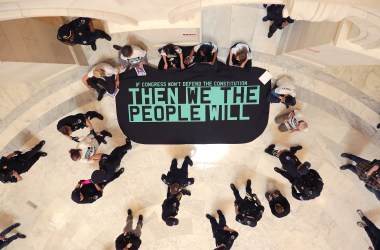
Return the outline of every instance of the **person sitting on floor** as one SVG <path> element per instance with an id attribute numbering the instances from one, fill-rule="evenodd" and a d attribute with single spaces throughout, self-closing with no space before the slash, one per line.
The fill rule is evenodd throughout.
<path id="1" fill-rule="evenodd" d="M 297 132 L 303 132 L 308 130 L 308 124 L 305 120 L 305 118 L 303 114 L 300 110 L 296 109 L 294 110 L 293 110 L 277 116 L 275 119 L 275 123 L 280 124 L 278 128 L 280 132 L 284 132 L 288 131 L 290 133 Z"/>
<path id="2" fill-rule="evenodd" d="M 157 51 L 161 54 L 161 59 L 157 68 L 162 70 L 162 69 L 166 70 L 170 68 L 176 68 L 185 69 L 185 65 L 183 60 L 184 58 L 182 48 L 178 46 L 172 44 L 168 44 L 161 48 Z"/>
<path id="3" fill-rule="evenodd" d="M 296 103 L 296 89 L 294 83 L 294 81 L 288 77 L 284 77 L 280 79 L 279 79 L 270 92 L 267 97 L 267 101 L 271 103 L 283 103 L 288 108 L 290 104 L 290 106 L 294 106 Z"/>
<path id="4" fill-rule="evenodd" d="M 231 47 L 230 52 L 225 63 L 230 66 L 235 66 L 247 69 L 250 69 L 252 66 L 252 61 L 251 50 L 247 44 L 243 43 L 237 43 Z"/>
<path id="5" fill-rule="evenodd" d="M 213 65 L 214 65 L 217 59 L 218 51 L 218 47 L 214 44 L 210 42 L 206 43 L 202 43 L 195 46 L 193 48 L 191 51 L 189 56 L 184 61 L 186 65 L 190 65 L 192 63 L 198 63 L 196 62 L 203 63 L 207 63 Z"/>
<path id="6" fill-rule="evenodd" d="M 142 67 L 143 64 L 148 64 L 147 56 L 147 52 L 145 51 L 141 48 L 137 46 L 133 45 L 124 45 L 126 46 L 113 45 L 114 49 L 118 50 L 118 56 L 119 62 L 122 66 L 128 70 L 135 67 Z"/>

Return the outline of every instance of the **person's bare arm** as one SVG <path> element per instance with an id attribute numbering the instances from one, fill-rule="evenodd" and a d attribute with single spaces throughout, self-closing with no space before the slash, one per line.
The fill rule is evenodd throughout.
<path id="1" fill-rule="evenodd" d="M 101 153 L 97 154 L 96 154 L 90 157 L 89 156 L 89 160 L 94 161 L 99 161 L 101 158 L 103 154 L 99 154 Z"/>
<path id="2" fill-rule="evenodd" d="M 17 172 L 13 170 L 12 172 L 12 176 L 14 176 L 17 180 L 17 182 L 24 180 L 23 179 Z"/>
<path id="3" fill-rule="evenodd" d="M 378 165 L 374 165 L 367 173 L 366 175 L 368 176 L 372 176 L 371 175 L 380 168 L 379 167 Z"/>
<path id="4" fill-rule="evenodd" d="M 236 215 L 240 214 L 238 210 L 238 206 L 235 206 L 235 213 Z"/>
<path id="5" fill-rule="evenodd" d="M 214 65 L 216 61 L 218 53 L 218 50 L 216 50 L 213 55 L 213 60 L 211 61 L 211 65 Z"/>
<path id="6" fill-rule="evenodd" d="M 162 56 L 164 63 L 164 68 L 165 70 L 168 69 L 167 57 L 163 55 Z"/>
<path id="7" fill-rule="evenodd" d="M 94 184 L 96 189 L 101 192 L 103 192 L 103 190 L 98 184 Z"/>
<path id="8" fill-rule="evenodd" d="M 248 56 L 245 61 L 242 63 L 241 63 L 240 67 L 243 68 L 244 68 L 244 67 L 248 60 Z"/>
<path id="9" fill-rule="evenodd" d="M 9 159 L 16 155 L 16 153 L 14 152 L 5 157 L 8 159 Z"/>
<path id="10" fill-rule="evenodd" d="M 232 232 L 236 232 L 236 231 L 228 227 L 229 226 L 224 226 L 223 230 L 226 231 Z"/>
<path id="11" fill-rule="evenodd" d="M 94 32 L 95 31 L 92 20 L 91 18 L 88 26 L 90 31 L 90 32 Z"/>
<path id="12" fill-rule="evenodd" d="M 191 59 L 194 55 L 195 53 L 194 48 L 193 48 L 190 53 L 188 59 L 187 57 L 184 61 L 185 64 L 190 64 Z"/>
<path id="13" fill-rule="evenodd" d="M 89 90 L 93 90 L 93 88 L 89 85 L 87 81 L 89 78 L 87 74 L 82 78 L 83 85 L 84 84 Z"/>
<path id="14" fill-rule="evenodd" d="M 119 74 L 119 69 L 117 69 L 117 73 L 115 75 L 115 82 L 116 88 L 119 88 L 120 83 Z"/>
<path id="15" fill-rule="evenodd" d="M 94 130 L 94 129 L 89 119 L 87 117 L 86 119 L 86 126 L 89 127 L 90 130 Z"/>
<path id="16" fill-rule="evenodd" d="M 229 57 L 229 66 L 233 66 L 232 58 L 233 54 L 232 50 L 230 50 Z"/>
<path id="17" fill-rule="evenodd" d="M 183 54 L 182 51 L 179 55 L 180 59 L 180 67 L 182 70 L 186 68 L 185 67 L 183 60 Z"/>

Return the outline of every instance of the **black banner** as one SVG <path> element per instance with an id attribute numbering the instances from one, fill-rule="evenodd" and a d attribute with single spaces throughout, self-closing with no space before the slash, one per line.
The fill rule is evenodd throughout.
<path id="1" fill-rule="evenodd" d="M 116 97 L 117 117 L 121 129 L 132 141 L 145 144 L 206 144 L 223 143 L 230 144 L 250 142 L 258 137 L 265 129 L 268 121 L 269 107 L 266 97 L 270 90 L 270 75 L 265 69 L 253 67 L 249 70 L 227 66 L 221 63 L 216 63 L 215 65 L 203 64 L 197 64 L 183 71 L 177 69 L 164 71 L 144 65 L 147 76 L 138 76 L 135 70 L 131 70 L 120 75 L 120 91 Z"/>

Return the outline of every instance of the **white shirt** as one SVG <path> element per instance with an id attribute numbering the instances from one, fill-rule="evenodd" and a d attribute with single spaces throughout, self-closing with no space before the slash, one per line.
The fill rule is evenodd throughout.
<path id="1" fill-rule="evenodd" d="M 292 97 L 296 97 L 296 89 L 293 80 L 287 77 L 282 77 L 284 78 L 279 79 L 276 84 L 278 86 L 275 90 L 275 94 L 276 93 L 280 95 L 291 95 Z"/>
<path id="2" fill-rule="evenodd" d="M 294 115 L 293 117 L 291 112 L 289 115 L 289 119 L 288 122 L 285 122 L 285 126 L 289 129 L 287 130 L 293 130 L 297 128 L 297 126 L 301 120 L 305 121 L 305 117 L 302 112 L 298 110 L 294 110 Z M 308 129 L 306 129 L 302 131 L 306 131 Z"/>
<path id="3" fill-rule="evenodd" d="M 99 144 L 95 138 L 94 135 L 90 134 L 88 134 L 83 140 L 78 143 L 76 148 L 81 150 L 82 156 L 80 160 L 82 162 L 90 163 L 87 159 L 94 155 L 95 155 L 97 150 L 99 146 Z"/>
<path id="4" fill-rule="evenodd" d="M 109 64 L 105 63 L 98 63 L 100 64 L 95 65 L 87 75 L 89 78 L 94 77 L 93 71 L 98 68 L 103 69 L 105 71 L 105 75 L 108 77 L 114 75 L 116 75 L 118 73 L 118 69 L 113 67 Z"/>
<path id="5" fill-rule="evenodd" d="M 142 50 L 140 47 L 133 45 L 131 45 L 132 49 L 132 55 L 128 57 L 127 57 L 120 53 L 120 59 L 127 61 L 127 62 L 132 64 L 136 64 L 140 62 L 142 58 L 146 56 L 146 51 Z"/>
<path id="6" fill-rule="evenodd" d="M 194 46 L 193 50 L 195 51 L 193 52 L 197 52 L 202 45 L 212 45 L 212 50 L 211 52 L 212 54 L 216 52 L 218 49 L 216 45 L 211 43 L 202 43 L 200 44 L 199 44 L 195 46 Z"/>
<path id="7" fill-rule="evenodd" d="M 237 44 L 233 47 L 231 49 L 232 54 L 236 55 L 236 53 L 244 48 L 246 48 L 248 53 L 247 54 L 247 60 L 248 60 L 252 59 L 251 52 L 250 54 L 250 49 L 248 45 L 244 43 L 239 43 Z"/>
<path id="8" fill-rule="evenodd" d="M 176 55 L 179 54 L 183 53 L 182 52 L 182 49 L 180 47 L 176 46 L 173 48 L 175 48 L 175 52 L 178 53 L 173 55 L 167 55 L 167 54 L 164 50 L 163 48 L 160 53 L 162 57 L 163 56 L 166 56 L 168 58 L 173 58 L 178 56 Z"/>

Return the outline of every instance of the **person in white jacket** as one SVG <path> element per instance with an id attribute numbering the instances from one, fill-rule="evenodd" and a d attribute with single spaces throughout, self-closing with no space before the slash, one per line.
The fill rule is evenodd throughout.
<path id="1" fill-rule="evenodd" d="M 296 88 L 293 80 L 288 77 L 284 77 L 280 79 L 279 79 L 267 97 L 268 102 L 273 103 L 280 103 L 280 102 L 284 104 L 288 107 L 289 106 L 294 106 L 296 103 Z"/>

